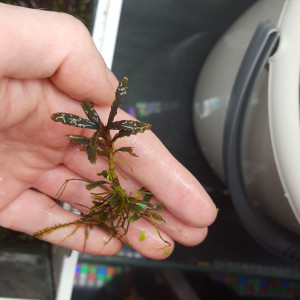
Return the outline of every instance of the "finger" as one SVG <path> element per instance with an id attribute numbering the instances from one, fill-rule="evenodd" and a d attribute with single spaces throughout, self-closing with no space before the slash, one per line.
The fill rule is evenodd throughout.
<path id="1" fill-rule="evenodd" d="M 189 226 L 165 210 L 158 212 L 164 218 L 165 222 L 157 222 L 157 226 L 170 237 L 180 243 L 188 246 L 192 246 L 198 244 L 203 241 L 207 233 L 207 228 L 195 228 Z M 74 173 L 62 165 L 60 165 L 48 171 L 40 177 L 39 182 L 38 180 L 33 187 L 53 198 L 57 195 L 57 192 L 67 178 L 73 178 L 84 179 L 78 175 Z M 60 200 L 68 203 L 79 210 L 85 212 L 91 205 L 91 197 L 85 186 L 86 182 L 76 181 L 70 181 L 66 187 L 60 197 Z M 131 180 L 127 180 L 121 184 L 128 193 L 134 193 L 134 188 L 137 184 Z M 151 199 L 151 203 L 157 203 L 157 199 Z M 149 227 L 151 232 L 154 229 Z"/>
<path id="2" fill-rule="evenodd" d="M 31 235 L 37 231 L 59 224 L 71 222 L 79 218 L 79 216 L 63 209 L 61 206 L 57 205 L 48 197 L 38 192 L 31 190 L 27 190 L 18 197 L 8 206 L 4 210 L 0 211 L 0 225 L 10 229 L 24 232 Z M 63 228 L 54 231 L 41 237 L 44 240 L 65 247 L 79 251 L 83 251 L 84 239 L 84 227 L 80 227 L 74 234 L 66 238 L 74 230 L 74 226 Z M 110 237 L 100 229 L 96 228 L 90 232 L 85 248 L 85 252 L 89 254 L 98 255 L 104 244 L 108 241 Z M 116 239 L 112 239 L 104 248 L 100 255 L 113 255 L 119 252 L 121 248 L 121 242 Z"/>
<path id="3" fill-rule="evenodd" d="M 165 233 L 161 231 L 158 233 L 154 226 L 153 226 L 146 219 L 142 218 L 130 224 L 126 237 L 123 237 L 122 240 L 141 254 L 146 257 L 153 259 L 159 260 L 164 259 L 171 255 L 173 251 L 174 247 L 174 243 L 172 239 Z"/>
<path id="4" fill-rule="evenodd" d="M 146 186 L 160 202 L 164 204 L 174 215 L 193 226 L 198 227 L 207 227 L 213 222 L 216 216 L 216 208 L 209 196 L 201 185 L 192 174 L 175 159 L 152 132 L 146 132 L 145 134 L 126 139 L 120 142 L 133 147 L 135 151 L 139 156 L 139 162 L 130 157 L 128 158 L 128 162 L 132 167 L 137 175 L 141 186 Z"/>
<path id="5" fill-rule="evenodd" d="M 15 178 L 15 176 L 7 171 L 9 166 L 5 164 L 5 161 L 1 161 L 1 158 L 0 160 L 1 165 L 0 176 L 0 214 L 2 210 L 3 210 L 17 197 L 30 187 L 28 184 Z M 1 216 L 0 218 L 0 223 L 1 221 Z"/>
<path id="6" fill-rule="evenodd" d="M 157 226 L 159 230 L 165 233 L 169 236 L 174 240 L 179 243 L 186 246 L 194 246 L 199 244 L 204 241 L 207 235 L 208 229 L 207 227 L 201 228 L 188 226 L 188 225 L 177 218 L 167 210 L 158 211 L 165 221 L 166 222 L 157 222 Z M 154 203 L 157 201 L 153 201 Z"/>
<path id="7" fill-rule="evenodd" d="M 114 91 L 118 83 L 114 76 L 107 68 L 101 56 L 95 46 L 88 31 L 82 23 L 72 16 L 60 13 L 25 8 L 0 4 L 0 27 L 6 29 L 0 31 L 0 40 L 5 41 L 0 49 L 0 57 L 6 57 L 0 61 L 0 77 L 7 77 L 23 79 L 40 78 L 50 78 L 59 89 L 74 98 L 79 99 L 89 98 L 100 104 L 110 104 L 114 97 Z"/>
<path id="8" fill-rule="evenodd" d="M 215 220 L 217 211 L 215 206 L 209 196 L 201 185 L 190 172 L 181 165 L 169 152 L 152 132 L 148 131 L 144 133 L 118 140 L 115 146 L 117 148 L 123 146 L 132 146 L 139 158 L 127 156 L 128 162 L 133 169 L 139 181 L 139 185 L 147 187 L 159 201 L 165 205 L 174 215 L 186 222 L 195 227 L 207 227 Z M 68 167 L 76 173 L 80 173 L 83 177 L 88 177 L 103 170 L 86 162 L 86 154 L 75 150 L 74 148 L 70 148 L 65 157 L 64 162 Z M 133 119 L 120 109 L 117 116 L 118 119 Z"/>
<path id="9" fill-rule="evenodd" d="M 80 211 L 85 211 L 86 207 L 92 207 L 90 192 L 86 190 L 86 186 L 87 182 L 85 180 L 89 179 L 84 178 L 70 170 L 61 164 L 49 170 L 42 174 L 38 180 L 33 184 L 33 188 L 34 188 L 43 193 L 54 199 L 58 199 L 69 204 Z M 66 183 L 66 179 L 79 179 L 77 180 L 73 180 Z"/>

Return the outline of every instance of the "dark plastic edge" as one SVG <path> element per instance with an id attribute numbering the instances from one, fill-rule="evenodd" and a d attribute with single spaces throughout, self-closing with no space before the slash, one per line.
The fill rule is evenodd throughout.
<path id="1" fill-rule="evenodd" d="M 279 41 L 279 30 L 273 26 L 269 20 L 259 23 L 242 61 L 233 86 L 227 112 L 225 123 L 223 138 L 223 158 L 225 178 L 229 189 L 234 206 L 242 223 L 257 242 L 270 251 L 294 262 L 300 263 L 300 238 L 294 234 L 280 229 L 263 217 L 253 206 L 248 199 L 243 180 L 240 154 L 241 140 L 243 125 L 248 103 L 256 81 L 262 69 L 266 64 L 268 59 L 273 53 Z"/>

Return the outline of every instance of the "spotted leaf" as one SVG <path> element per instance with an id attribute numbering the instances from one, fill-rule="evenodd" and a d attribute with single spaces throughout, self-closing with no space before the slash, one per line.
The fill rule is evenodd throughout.
<path id="1" fill-rule="evenodd" d="M 115 99 L 112 105 L 107 124 L 107 130 L 113 129 L 111 127 L 111 126 L 115 116 L 116 116 L 119 105 L 120 106 L 124 99 L 126 95 L 128 88 L 128 80 L 125 76 L 120 82 L 115 94 Z"/>
<path id="2" fill-rule="evenodd" d="M 82 103 L 81 102 L 81 106 L 89 120 L 96 125 L 97 125 L 97 128 L 100 128 L 100 118 L 98 114 L 95 110 L 92 103 L 90 101 L 86 100 Z"/>
<path id="3" fill-rule="evenodd" d="M 93 122 L 89 121 L 91 120 L 84 119 L 81 117 L 73 114 L 61 112 L 59 112 L 51 115 L 51 119 L 56 122 L 60 122 L 67 125 L 81 128 L 94 129 L 98 129 L 98 125 Z"/>

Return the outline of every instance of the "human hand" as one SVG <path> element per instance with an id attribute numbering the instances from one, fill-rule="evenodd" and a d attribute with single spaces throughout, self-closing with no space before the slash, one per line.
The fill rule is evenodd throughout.
<path id="1" fill-rule="evenodd" d="M 108 115 L 118 81 L 108 69 L 94 45 L 88 32 L 82 24 L 73 17 L 58 13 L 34 10 L 0 4 L 0 40 L 5 41 L 0 48 L 0 93 L 1 97 L 0 126 L 0 226 L 32 234 L 47 227 L 76 220 L 79 216 L 63 209 L 52 200 L 63 183 L 67 178 L 97 179 L 96 173 L 102 170 L 105 162 L 100 160 L 95 166 L 89 163 L 85 153 L 67 142 L 65 135 L 69 133 L 81 133 L 83 129 L 73 128 L 55 123 L 50 119 L 50 115 L 59 111 L 82 115 L 80 101 L 87 98 L 92 101 L 101 118 Z M 207 233 L 207 228 L 216 218 L 216 207 L 197 180 L 171 155 L 152 132 L 148 131 L 142 134 L 120 139 L 117 143 L 121 146 L 133 146 L 138 158 L 128 158 L 137 178 L 128 175 L 122 184 L 129 193 L 136 186 L 145 186 L 152 192 L 154 200 L 164 204 L 165 210 L 160 212 L 166 222 L 158 224 L 162 236 L 171 243 L 171 251 L 167 254 L 163 250 L 165 244 L 147 219 L 141 219 L 131 224 L 127 237 L 129 244 L 143 255 L 153 259 L 162 259 L 171 253 L 174 246 L 174 240 L 184 245 L 191 246 L 202 242 Z M 84 229 L 80 228 L 75 234 L 61 242 L 73 229 L 68 227 L 55 231 L 42 237 L 46 241 L 80 251 L 84 240 Z M 73 182 L 68 185 L 60 200 L 80 209 L 76 204 L 90 206 L 89 194 L 82 182 Z M 85 249 L 86 253 L 97 255 L 109 236 L 98 228 L 92 228 Z M 122 243 L 117 239 L 112 239 L 102 251 L 101 255 L 113 255 L 120 251 Z M 120 110 L 117 116 L 120 120 L 132 118 Z M 145 241 L 139 240 L 141 231 L 145 232 Z"/>

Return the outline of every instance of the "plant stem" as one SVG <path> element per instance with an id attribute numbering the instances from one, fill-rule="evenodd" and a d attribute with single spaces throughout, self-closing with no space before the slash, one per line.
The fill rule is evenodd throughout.
<path id="1" fill-rule="evenodd" d="M 105 138 L 106 136 L 105 140 L 107 145 L 108 151 L 108 157 L 109 171 L 113 189 L 121 198 L 123 203 L 129 202 L 128 198 L 126 194 L 120 185 L 119 179 L 118 178 L 115 172 L 114 167 L 114 156 L 115 150 L 113 144 L 114 144 L 111 139 L 111 137 L 108 131 L 106 131 Z"/>

